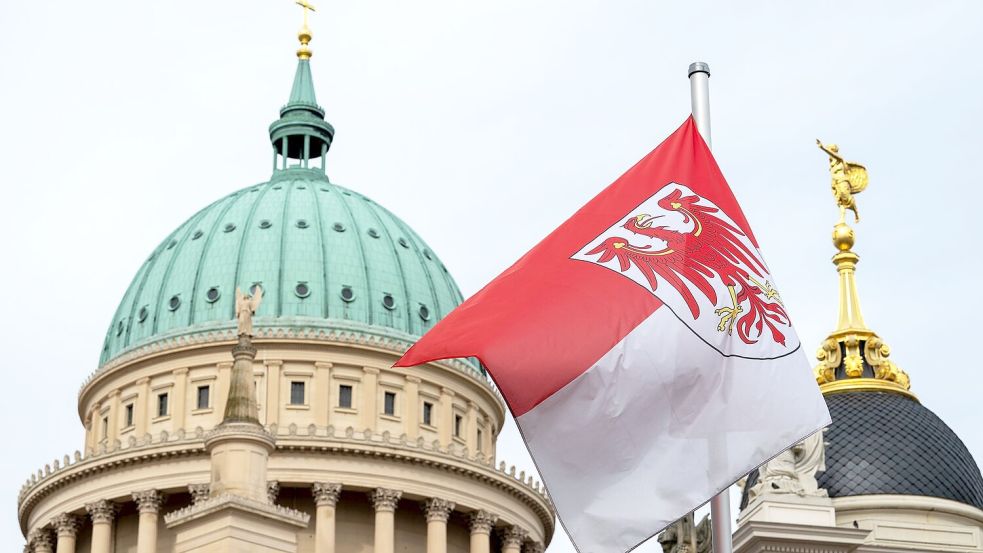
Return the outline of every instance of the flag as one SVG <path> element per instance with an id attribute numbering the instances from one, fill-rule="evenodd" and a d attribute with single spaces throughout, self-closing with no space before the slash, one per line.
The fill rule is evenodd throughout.
<path id="1" fill-rule="evenodd" d="M 677 131 L 483 289 L 459 306 L 409 349 L 395 366 L 411 366 L 439 359 L 474 356 L 486 366 L 512 412 L 566 531 L 581 553 L 626 552 L 702 504 L 765 461 L 830 423 L 829 413 L 803 353 L 785 305 L 743 213 L 691 117 Z"/>

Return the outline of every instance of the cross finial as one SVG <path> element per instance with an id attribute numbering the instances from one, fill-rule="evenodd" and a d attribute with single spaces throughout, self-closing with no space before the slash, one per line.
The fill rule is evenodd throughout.
<path id="1" fill-rule="evenodd" d="M 316 7 L 306 0 L 295 0 L 295 3 L 303 8 L 303 25 L 298 35 L 298 39 L 302 45 L 297 52 L 298 58 L 305 59 L 309 59 L 312 53 L 308 45 L 311 39 L 311 33 L 308 24 L 308 12 L 316 11 Z"/>

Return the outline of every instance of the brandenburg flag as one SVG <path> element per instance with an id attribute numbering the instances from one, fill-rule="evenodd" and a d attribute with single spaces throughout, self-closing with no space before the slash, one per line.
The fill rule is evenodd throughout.
<path id="1" fill-rule="evenodd" d="M 442 320 L 402 357 L 396 366 L 411 366 L 443 358 L 476 356 L 487 368 L 511 409 L 566 531 L 582 553 L 625 552 L 654 535 L 777 454 L 831 422 L 781 296 L 748 223 L 691 117 L 671 136 L 489 284 Z"/>

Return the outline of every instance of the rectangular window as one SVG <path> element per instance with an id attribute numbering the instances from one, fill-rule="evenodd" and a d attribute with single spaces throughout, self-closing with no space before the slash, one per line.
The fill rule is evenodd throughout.
<path id="1" fill-rule="evenodd" d="M 482 432 L 479 428 L 479 430 L 477 430 L 477 450 L 479 453 L 482 452 L 483 446 L 482 436 Z"/>
<path id="2" fill-rule="evenodd" d="M 197 387 L 197 396 L 196 409 L 205 409 L 209 408 L 210 404 L 210 386 L 206 385 Z"/>
<path id="3" fill-rule="evenodd" d="M 305 405 L 305 383 L 301 381 L 292 381 L 290 391 L 290 405 Z"/>
<path id="4" fill-rule="evenodd" d="M 104 439 L 108 438 L 108 424 L 109 420 L 108 416 L 102 418 L 102 430 L 101 435 L 102 439 Z"/>
<path id="5" fill-rule="evenodd" d="M 350 385 L 339 385 L 339 407 L 344 408 L 352 408 L 352 397 L 353 387 Z"/>
<path id="6" fill-rule="evenodd" d="M 392 416 L 395 415 L 395 406 L 396 394 L 393 392 L 388 392 L 388 391 L 384 393 L 384 414 Z"/>
<path id="7" fill-rule="evenodd" d="M 423 424 L 432 426 L 432 420 L 433 404 L 429 402 L 423 402 Z"/>
<path id="8" fill-rule="evenodd" d="M 125 413 L 124 420 L 125 418 L 125 423 L 124 427 L 128 427 L 133 426 L 134 422 L 134 406 L 132 403 L 125 406 Z"/>
<path id="9" fill-rule="evenodd" d="M 462 435 L 463 417 L 460 415 L 454 415 L 454 436 L 459 438 L 463 436 Z"/>
<path id="10" fill-rule="evenodd" d="M 163 417 L 169 414 L 169 393 L 162 393 L 157 395 L 157 417 Z"/>

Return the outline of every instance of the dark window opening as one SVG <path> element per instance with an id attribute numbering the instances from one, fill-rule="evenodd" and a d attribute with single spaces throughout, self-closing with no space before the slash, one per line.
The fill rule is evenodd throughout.
<path id="1" fill-rule="evenodd" d="M 291 381 L 290 396 L 290 405 L 305 405 L 305 382 Z"/>
<path id="2" fill-rule="evenodd" d="M 454 415 L 454 436 L 460 438 L 462 435 L 462 429 L 463 417 L 460 415 Z"/>
<path id="3" fill-rule="evenodd" d="M 134 423 L 134 406 L 132 403 L 125 406 L 125 427 L 131 427 Z"/>
<path id="4" fill-rule="evenodd" d="M 197 398 L 196 409 L 205 409 L 209 408 L 210 404 L 210 386 L 207 385 L 203 386 L 198 386 L 197 391 Z"/>
<path id="5" fill-rule="evenodd" d="M 384 414 L 392 416 L 395 415 L 395 408 L 396 394 L 393 392 L 384 392 Z"/>
<path id="6" fill-rule="evenodd" d="M 163 417 L 169 415 L 169 393 L 163 393 L 157 395 L 157 417 Z"/>
<path id="7" fill-rule="evenodd" d="M 352 408 L 352 397 L 353 387 L 350 385 L 340 385 L 339 390 L 339 407 L 344 408 Z"/>
<path id="8" fill-rule="evenodd" d="M 432 420 L 433 404 L 429 402 L 423 402 L 423 424 L 432 426 Z"/>

